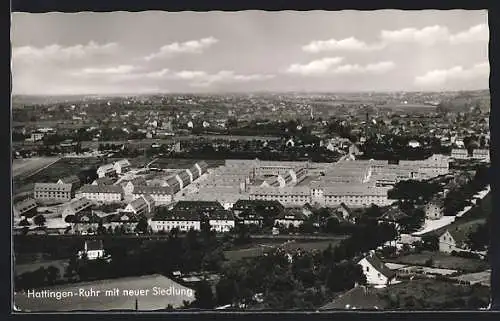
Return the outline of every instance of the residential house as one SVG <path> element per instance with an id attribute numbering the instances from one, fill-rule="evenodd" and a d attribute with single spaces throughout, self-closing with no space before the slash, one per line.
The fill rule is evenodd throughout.
<path id="1" fill-rule="evenodd" d="M 131 165 L 129 161 L 126 159 L 121 159 L 123 160 L 116 161 L 113 165 L 113 167 L 114 169 L 117 174 L 122 174 L 126 172 L 130 169 Z"/>
<path id="2" fill-rule="evenodd" d="M 85 241 L 84 248 L 78 252 L 78 255 L 81 259 L 85 254 L 88 260 L 93 260 L 104 257 L 104 252 L 103 241 L 101 240 L 87 240 L 89 241 Z"/>
<path id="3" fill-rule="evenodd" d="M 16 203 L 13 207 L 14 217 L 25 217 L 29 218 L 34 216 L 37 214 L 37 210 L 38 206 L 35 200 L 31 198 L 28 198 Z"/>
<path id="4" fill-rule="evenodd" d="M 354 221 L 354 217 L 352 215 L 352 211 L 345 203 L 341 203 L 338 207 L 336 207 L 334 211 L 335 211 L 336 216 L 342 220 L 352 222 Z"/>
<path id="5" fill-rule="evenodd" d="M 106 177 L 110 177 L 115 176 L 117 172 L 114 166 L 114 164 L 107 164 L 100 166 L 97 170 L 97 174 L 99 178 Z"/>
<path id="6" fill-rule="evenodd" d="M 240 224 L 249 225 L 255 225 L 261 227 L 263 227 L 262 226 L 264 222 L 264 217 L 261 215 L 255 212 L 255 210 L 249 209 L 238 214 L 238 221 Z"/>
<path id="7" fill-rule="evenodd" d="M 73 184 L 73 186 L 78 187 L 80 184 L 80 180 L 77 175 L 69 175 L 71 176 L 64 177 L 58 180 L 57 183 L 58 184 Z"/>
<path id="8" fill-rule="evenodd" d="M 424 209 L 426 218 L 429 219 L 434 220 L 442 218 L 444 214 L 444 200 L 440 198 L 435 198 L 425 205 Z"/>
<path id="9" fill-rule="evenodd" d="M 91 211 L 93 204 L 91 201 L 84 197 L 82 198 L 74 199 L 69 202 L 62 207 L 61 216 L 63 220 L 66 220 L 66 217 L 70 216 L 74 216 L 80 213 L 87 211 L 87 212 Z"/>
<path id="10" fill-rule="evenodd" d="M 123 187 L 125 195 L 129 195 L 133 194 L 134 188 L 140 186 L 147 186 L 147 182 L 145 178 L 141 177 L 138 177 L 131 180 L 125 181 L 120 184 L 123 186 Z"/>
<path id="11" fill-rule="evenodd" d="M 143 215 L 147 217 L 148 217 L 154 213 L 155 206 L 155 202 L 151 195 L 141 195 L 141 196 L 137 198 L 128 204 L 122 212 L 133 213 L 137 215 Z"/>
<path id="12" fill-rule="evenodd" d="M 478 226 L 484 222 L 480 221 L 476 221 L 478 220 L 466 223 L 453 227 L 446 229 L 439 237 L 439 252 L 450 253 L 454 251 L 468 251 L 469 247 L 467 243 L 468 237 L 469 234 L 477 229 Z"/>
<path id="13" fill-rule="evenodd" d="M 144 196 L 148 196 L 153 199 L 156 205 L 163 205 L 170 204 L 173 200 L 173 193 L 172 189 L 168 186 L 163 187 L 151 186 L 135 186 L 132 195 L 134 199 Z"/>
<path id="14" fill-rule="evenodd" d="M 204 212 L 209 211 L 222 210 L 224 209 L 222 205 L 218 202 L 214 201 L 179 201 L 173 206 L 173 210 L 176 211 L 189 211 Z"/>
<path id="15" fill-rule="evenodd" d="M 73 216 L 70 223 L 71 223 L 74 232 L 78 234 L 83 234 L 92 233 L 96 232 L 100 222 L 102 221 L 102 218 L 100 217 L 91 210 L 85 210 L 79 212 Z"/>
<path id="16" fill-rule="evenodd" d="M 188 170 L 190 171 L 193 178 L 193 180 L 194 180 L 198 179 L 201 175 L 200 172 L 201 172 L 196 165 L 194 165 Z"/>
<path id="17" fill-rule="evenodd" d="M 115 183 L 115 179 L 111 177 L 102 177 L 97 179 L 92 182 L 92 185 L 113 185 Z"/>
<path id="18" fill-rule="evenodd" d="M 72 184 L 43 183 L 35 183 L 34 188 L 34 196 L 35 200 L 42 202 L 65 202 L 69 201 L 73 198 L 74 192 L 74 188 Z"/>
<path id="19" fill-rule="evenodd" d="M 122 201 L 124 195 L 123 188 L 118 185 L 84 185 L 78 190 L 76 194 L 76 198 L 80 198 L 84 197 L 92 201 L 104 203 L 117 203 Z"/>
<path id="20" fill-rule="evenodd" d="M 191 229 L 199 231 L 201 228 L 201 224 L 200 215 L 199 215 L 192 211 L 168 211 L 164 210 L 166 211 L 161 211 L 154 216 L 149 222 L 151 229 L 155 232 L 168 232 L 175 228 L 181 231 L 185 232 Z"/>
<path id="21" fill-rule="evenodd" d="M 279 214 L 275 220 L 275 226 L 283 226 L 287 228 L 291 226 L 295 227 L 296 228 L 300 227 L 305 221 L 307 217 L 299 210 L 289 209 L 287 209 L 287 210 Z"/>
<path id="22" fill-rule="evenodd" d="M 374 285 L 388 285 L 394 283 L 396 274 L 391 270 L 372 252 L 366 256 L 357 263 L 362 267 L 362 268 L 367 280 L 367 284 Z"/>
<path id="23" fill-rule="evenodd" d="M 401 222 L 408 218 L 408 215 L 401 210 L 398 206 L 392 206 L 384 212 L 382 214 L 378 219 L 379 224 L 380 223 L 389 223 L 394 225 L 398 231 L 401 229 Z"/>
<path id="24" fill-rule="evenodd" d="M 269 216 L 274 217 L 283 212 L 285 208 L 280 202 L 271 200 L 272 201 L 264 200 L 251 200 L 239 199 L 233 206 L 233 211 L 237 216 L 243 212 L 250 210 L 265 216 Z"/>
<path id="25" fill-rule="evenodd" d="M 175 177 L 179 183 L 180 187 L 181 190 L 188 186 L 191 182 L 191 179 L 188 173 L 184 170 L 176 174 Z"/>
<path id="26" fill-rule="evenodd" d="M 182 188 L 182 187 L 180 183 L 177 179 L 176 176 L 172 176 L 166 179 L 166 185 L 171 188 L 172 194 L 173 195 L 179 192 Z"/>
<path id="27" fill-rule="evenodd" d="M 200 161 L 202 162 L 197 162 L 194 166 L 198 169 L 198 173 L 200 177 L 201 176 L 208 171 L 208 164 L 204 161 Z"/>
<path id="28" fill-rule="evenodd" d="M 142 218 L 147 216 L 141 214 L 137 214 L 131 211 L 122 210 L 115 214 L 110 215 L 106 217 L 107 225 L 116 231 L 118 227 L 122 233 L 130 233 L 135 231 L 137 225 Z"/>
<path id="29" fill-rule="evenodd" d="M 208 217 L 211 228 L 212 229 L 219 233 L 228 232 L 235 228 L 235 218 L 232 212 L 227 210 L 219 210 L 219 209 L 209 213 Z"/>

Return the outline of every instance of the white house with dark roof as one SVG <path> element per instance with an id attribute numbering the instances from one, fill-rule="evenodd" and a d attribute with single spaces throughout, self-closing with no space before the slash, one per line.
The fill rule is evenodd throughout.
<path id="1" fill-rule="evenodd" d="M 232 212 L 227 210 L 215 210 L 208 215 L 210 225 L 212 229 L 219 233 L 228 232 L 235 227 L 235 218 Z"/>
<path id="2" fill-rule="evenodd" d="M 114 178 L 108 177 L 100 177 L 102 178 L 97 178 L 97 179 L 93 181 L 91 185 L 112 185 L 114 184 L 116 180 Z"/>
<path id="3" fill-rule="evenodd" d="M 308 218 L 300 210 L 288 209 L 284 212 L 280 213 L 275 220 L 275 225 L 280 226 L 289 227 L 290 225 L 297 228 L 301 226 L 305 221 Z"/>
<path id="4" fill-rule="evenodd" d="M 177 228 L 181 231 L 187 232 L 191 229 L 199 231 L 201 228 L 201 221 L 200 216 L 192 211 L 164 211 L 154 216 L 149 222 L 151 229 L 155 232 L 162 232 L 160 231 L 168 232 L 173 229 Z"/>
<path id="5" fill-rule="evenodd" d="M 76 194 L 76 198 L 82 198 L 84 197 L 92 201 L 104 203 L 117 203 L 122 201 L 124 192 L 122 187 L 118 185 L 84 185 L 78 190 Z"/>
<path id="6" fill-rule="evenodd" d="M 112 176 L 116 174 L 116 170 L 114 164 L 107 164 L 100 166 L 97 170 L 97 174 L 99 178 Z"/>
<path id="7" fill-rule="evenodd" d="M 80 184 L 80 180 L 77 175 L 69 175 L 71 176 L 64 177 L 58 180 L 57 183 L 58 184 L 71 184 L 78 185 Z"/>
<path id="8" fill-rule="evenodd" d="M 156 205 L 163 205 L 170 204 L 173 199 L 173 192 L 171 188 L 167 186 L 163 187 L 155 186 L 135 186 L 132 195 L 135 200 L 136 199 L 145 196 L 151 197 L 154 201 Z"/>
<path id="9" fill-rule="evenodd" d="M 83 249 L 78 252 L 78 255 L 81 259 L 85 253 L 88 260 L 93 260 L 104 257 L 104 252 L 103 241 L 101 240 L 87 240 L 89 241 L 85 241 Z"/>
<path id="10" fill-rule="evenodd" d="M 72 215 L 73 216 L 87 210 L 90 210 L 93 204 L 91 201 L 84 197 L 76 199 L 74 199 L 69 202 L 62 207 L 61 215 L 63 220 L 68 216 Z"/>
<path id="11" fill-rule="evenodd" d="M 126 212 L 133 213 L 137 215 L 143 215 L 147 217 L 151 215 L 153 212 L 155 207 L 155 203 L 153 198 L 149 195 L 141 195 L 141 196 L 137 198 L 128 204 L 123 211 Z"/>
<path id="12" fill-rule="evenodd" d="M 372 285 L 383 285 L 381 286 L 389 285 L 395 283 L 395 279 L 396 273 L 388 268 L 372 251 L 371 253 L 366 256 L 357 263 L 362 267 L 362 269 L 364 274 L 367 280 L 367 284 Z"/>
<path id="13" fill-rule="evenodd" d="M 132 195 L 135 188 L 136 187 L 143 186 L 147 186 L 147 182 L 145 178 L 141 177 L 136 177 L 138 178 L 133 178 L 135 179 L 125 181 L 120 184 L 123 187 L 125 195 Z"/>
<path id="14" fill-rule="evenodd" d="M 122 174 L 129 170 L 131 166 L 130 162 L 126 159 L 121 159 L 123 160 L 116 161 L 113 165 L 113 167 L 117 174 Z"/>
<path id="15" fill-rule="evenodd" d="M 181 183 L 177 180 L 176 176 L 171 176 L 167 178 L 166 181 L 167 186 L 171 188 L 172 193 L 174 194 L 180 191 L 182 187 L 181 188 Z"/>
<path id="16" fill-rule="evenodd" d="M 452 227 L 446 229 L 439 237 L 439 252 L 450 253 L 454 251 L 460 252 L 461 251 L 468 251 L 469 247 L 467 243 L 468 235 L 472 232 L 476 230 L 483 222 L 480 220 L 476 220 Z"/>
<path id="17" fill-rule="evenodd" d="M 35 183 L 34 188 L 34 196 L 35 200 L 42 202 L 66 202 L 71 200 L 73 196 L 74 189 L 72 184 L 43 183 Z"/>

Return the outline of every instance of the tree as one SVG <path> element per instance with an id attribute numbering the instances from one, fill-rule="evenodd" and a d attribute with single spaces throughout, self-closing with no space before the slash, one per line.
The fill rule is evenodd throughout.
<path id="1" fill-rule="evenodd" d="M 107 231 L 105 227 L 104 228 L 103 223 L 102 219 L 101 219 L 98 224 L 98 227 L 96 231 L 98 235 L 103 235 L 107 233 Z"/>
<path id="2" fill-rule="evenodd" d="M 144 234 L 148 232 L 149 225 L 148 224 L 146 217 L 142 216 L 141 217 L 137 225 L 136 226 L 135 230 L 140 233 L 144 233 Z"/>
<path id="3" fill-rule="evenodd" d="M 489 229 L 487 224 L 481 224 L 474 230 L 469 233 L 466 242 L 470 249 L 474 251 L 481 251 L 485 249 L 489 244 L 490 240 L 490 236 Z"/>
<path id="4" fill-rule="evenodd" d="M 43 215 L 39 214 L 40 215 L 35 216 L 33 220 L 35 224 L 41 227 L 45 225 L 46 221 L 46 219 Z"/>
<path id="5" fill-rule="evenodd" d="M 212 290 L 211 285 L 206 281 L 204 280 L 200 282 L 196 288 L 195 295 L 195 300 L 194 305 L 199 308 L 204 309 L 210 309 L 214 308 L 215 303 L 215 299 Z"/>
<path id="6" fill-rule="evenodd" d="M 57 280 L 58 280 L 60 276 L 60 272 L 59 269 L 53 266 L 50 266 L 46 268 L 46 274 L 48 283 L 51 285 L 55 284 Z"/>
<path id="7" fill-rule="evenodd" d="M 438 251 L 439 249 L 439 240 L 437 236 L 433 235 L 429 235 L 427 236 L 423 236 L 422 239 L 422 248 L 429 251 Z"/>
<path id="8" fill-rule="evenodd" d="M 238 297 L 238 282 L 231 278 L 224 277 L 216 284 L 216 296 L 217 304 L 220 305 L 231 304 L 235 303 L 235 299 Z"/>
<path id="9" fill-rule="evenodd" d="M 64 220 L 67 223 L 74 223 L 75 216 L 73 215 L 67 215 Z"/>

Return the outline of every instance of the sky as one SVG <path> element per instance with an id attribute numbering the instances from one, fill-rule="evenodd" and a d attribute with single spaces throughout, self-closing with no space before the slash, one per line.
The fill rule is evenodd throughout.
<path id="1" fill-rule="evenodd" d="M 396 91 L 435 91 L 487 89 L 489 73 L 488 52 L 488 24 L 486 11 L 449 10 L 445 11 L 431 10 L 417 11 L 381 10 L 377 11 L 316 11 L 298 12 L 294 11 L 186 12 L 172 13 L 156 11 L 134 13 L 124 12 L 96 13 L 47 13 L 41 14 L 13 13 L 11 18 L 12 68 L 13 94 L 39 95 L 172 93 L 179 92 L 215 92 L 290 91 L 317 92 Z"/>

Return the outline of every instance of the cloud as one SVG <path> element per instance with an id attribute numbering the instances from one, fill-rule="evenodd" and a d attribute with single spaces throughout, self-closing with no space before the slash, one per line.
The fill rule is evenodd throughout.
<path id="1" fill-rule="evenodd" d="M 450 42 L 453 44 L 457 44 L 468 43 L 478 41 L 489 41 L 489 30 L 487 24 L 480 24 L 475 26 L 474 26 L 463 32 L 458 33 L 450 37 Z"/>
<path id="2" fill-rule="evenodd" d="M 482 41 L 488 41 L 489 37 L 487 24 L 480 24 L 471 27 L 467 30 L 454 34 L 451 33 L 447 27 L 438 25 L 424 27 L 420 29 L 416 28 L 405 28 L 397 30 L 382 30 L 378 40 L 371 45 L 361 40 L 351 37 L 339 40 L 334 39 L 324 40 L 315 40 L 306 45 L 302 46 L 302 50 L 309 53 L 314 53 L 338 51 L 349 51 L 366 52 L 384 49 L 391 44 L 400 43 L 415 43 L 426 46 L 431 46 L 438 43 L 447 43 L 452 45 Z"/>
<path id="3" fill-rule="evenodd" d="M 340 57 L 336 57 L 334 58 L 327 58 L 316 60 L 304 65 L 296 64 L 292 64 L 287 70 L 288 73 L 297 74 L 304 76 L 318 76 L 340 74 L 348 75 L 349 74 L 373 73 L 378 74 L 384 73 L 394 69 L 395 65 L 392 61 L 385 61 L 366 65 L 352 64 L 338 65 L 344 59 Z"/>
<path id="4" fill-rule="evenodd" d="M 204 71 L 189 70 L 175 71 L 166 68 L 156 71 L 142 72 L 138 72 L 140 68 L 128 65 L 121 65 L 116 67 L 96 68 L 86 68 L 69 73 L 75 79 L 92 77 L 106 83 L 152 81 L 189 81 L 191 86 L 204 87 L 209 86 L 215 83 L 222 83 L 260 81 L 271 79 L 276 75 L 266 74 L 238 74 L 233 71 L 222 70 L 216 73 L 208 73 Z"/>
<path id="5" fill-rule="evenodd" d="M 172 75 L 174 79 L 178 79 L 187 80 L 191 81 L 190 85 L 197 87 L 206 87 L 211 85 L 215 83 L 228 83 L 239 82 L 262 81 L 272 79 L 276 76 L 275 75 L 267 74 L 237 74 L 233 71 L 228 71 L 224 70 L 213 74 L 210 74 L 203 71 L 181 71 L 177 72 Z"/>
<path id="6" fill-rule="evenodd" d="M 46 46 L 41 48 L 30 46 L 13 47 L 12 52 L 12 58 L 14 63 L 18 62 L 38 64 L 41 63 L 47 63 L 61 61 L 68 61 L 79 60 L 93 57 L 97 55 L 109 55 L 115 53 L 118 47 L 116 43 L 99 44 L 92 41 L 84 45 L 80 44 L 72 46 L 63 46 L 56 44 Z"/>
<path id="7" fill-rule="evenodd" d="M 386 30 L 382 30 L 380 35 L 382 42 L 386 44 L 397 43 L 416 43 L 429 46 L 438 43 L 448 43 L 453 45 L 457 44 L 474 42 L 479 41 L 486 41 L 489 39 L 488 28 L 485 24 L 479 24 L 468 29 L 468 30 L 454 34 L 450 33 L 449 29 L 444 26 L 437 25 L 425 27 L 421 29 L 411 28 L 405 28 L 403 29 L 390 31 Z"/>
<path id="8" fill-rule="evenodd" d="M 120 65 L 115 67 L 95 68 L 84 68 L 80 70 L 71 73 L 75 76 L 90 76 L 111 75 L 120 75 L 129 74 L 135 70 L 137 69 L 137 67 L 130 65 Z"/>
<path id="9" fill-rule="evenodd" d="M 343 59 L 343 57 L 333 57 L 329 58 L 325 58 L 312 61 L 306 64 L 291 64 L 287 70 L 288 73 L 304 75 L 320 75 L 326 73 L 334 66 L 339 64 Z"/>
<path id="10" fill-rule="evenodd" d="M 164 58 L 172 56 L 172 55 L 185 53 L 190 54 L 200 54 L 206 49 L 217 43 L 219 41 L 213 37 L 208 37 L 198 40 L 194 40 L 183 42 L 184 43 L 175 42 L 161 47 L 158 52 L 151 54 L 143 58 L 147 61 L 160 58 Z"/>
<path id="11" fill-rule="evenodd" d="M 424 45 L 432 45 L 438 42 L 443 41 L 447 41 L 449 37 L 449 33 L 448 28 L 438 25 L 433 26 L 429 26 L 421 29 L 411 28 L 405 28 L 403 29 L 390 31 L 386 30 L 382 30 L 380 37 L 384 43 L 411 43 L 409 42 L 418 43 Z"/>
<path id="12" fill-rule="evenodd" d="M 302 47 L 303 51 L 311 53 L 316 53 L 328 51 L 339 51 L 343 50 L 348 51 L 369 51 L 382 49 L 384 47 L 381 45 L 370 45 L 353 37 L 340 40 L 333 39 L 325 40 L 318 40 L 310 42 L 309 44 Z"/>
<path id="13" fill-rule="evenodd" d="M 450 82 L 457 81 L 469 81 L 475 79 L 487 79 L 489 74 L 489 63 L 480 63 L 475 65 L 468 69 L 464 69 L 462 66 L 456 66 L 448 69 L 444 69 L 429 71 L 424 75 L 415 77 L 415 85 L 422 87 L 428 87 L 445 85 Z"/>

